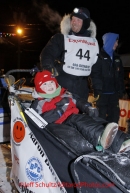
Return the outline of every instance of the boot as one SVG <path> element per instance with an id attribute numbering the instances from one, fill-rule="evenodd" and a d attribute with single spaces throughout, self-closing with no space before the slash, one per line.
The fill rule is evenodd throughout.
<path id="1" fill-rule="evenodd" d="M 130 150 L 130 139 L 129 139 L 125 141 L 124 141 L 119 151 L 119 153 L 121 153 L 126 152 Z"/>
<path id="2" fill-rule="evenodd" d="M 117 133 L 118 129 L 118 124 L 113 122 L 114 123 L 111 123 L 107 124 L 101 137 L 100 142 L 100 143 L 103 148 L 104 149 L 108 149 L 111 145 Z"/>

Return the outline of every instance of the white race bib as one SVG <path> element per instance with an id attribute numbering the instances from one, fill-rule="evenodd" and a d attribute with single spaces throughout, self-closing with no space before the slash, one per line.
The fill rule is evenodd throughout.
<path id="1" fill-rule="evenodd" d="M 64 35 L 65 49 L 66 50 L 65 55 L 65 64 L 63 65 L 63 69 L 66 73 L 78 76 L 89 76 L 91 72 L 91 68 L 93 64 L 97 61 L 98 56 L 97 55 L 99 52 L 99 48 L 98 43 L 96 39 L 91 37 L 80 37 L 72 35 Z"/>

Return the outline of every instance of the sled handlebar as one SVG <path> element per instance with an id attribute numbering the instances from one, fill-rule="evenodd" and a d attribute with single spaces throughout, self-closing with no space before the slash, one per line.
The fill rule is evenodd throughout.
<path id="1" fill-rule="evenodd" d="M 14 69 L 9 71 L 4 75 L 7 76 L 13 73 L 18 72 L 31 72 L 32 69 Z"/>
<path id="2" fill-rule="evenodd" d="M 5 80 L 5 81 L 9 87 L 15 82 L 15 78 L 11 75 L 10 74 L 18 72 L 31 72 L 32 69 L 14 69 L 9 71 L 5 74 L 4 78 Z"/>

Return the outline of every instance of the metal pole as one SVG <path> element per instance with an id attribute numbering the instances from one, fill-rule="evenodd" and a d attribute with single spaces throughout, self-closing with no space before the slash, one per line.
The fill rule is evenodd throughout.
<path id="1" fill-rule="evenodd" d="M 17 68 L 20 69 L 21 65 L 20 66 L 21 60 L 21 48 L 20 41 L 20 37 L 18 37 L 18 62 L 17 60 L 18 64 L 17 62 Z M 18 80 L 20 77 L 20 73 L 17 74 Z"/>

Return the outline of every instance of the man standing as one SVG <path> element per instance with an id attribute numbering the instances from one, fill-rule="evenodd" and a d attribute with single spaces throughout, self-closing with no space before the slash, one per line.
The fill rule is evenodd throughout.
<path id="1" fill-rule="evenodd" d="M 124 71 L 122 63 L 120 57 L 115 51 L 118 45 L 119 35 L 120 34 L 111 33 L 107 33 L 102 36 L 103 41 L 103 47 L 100 52 L 98 60 L 92 69 L 91 80 L 92 78 L 92 83 L 94 91 L 94 97 L 99 97 L 99 98 L 96 103 L 97 106 L 99 110 L 99 116 L 106 120 L 110 122 L 114 122 L 118 123 L 120 110 L 119 107 L 119 98 L 123 98 L 123 93 L 125 89 L 124 84 Z"/>
<path id="2" fill-rule="evenodd" d="M 40 55 L 40 61 L 43 69 L 49 70 L 54 73 L 55 71 L 58 72 L 58 76 L 56 78 L 61 86 L 65 88 L 69 91 L 81 98 L 87 100 L 89 92 L 87 81 L 87 77 L 90 75 L 92 66 L 97 60 L 97 55 L 99 51 L 98 43 L 95 37 L 96 35 L 96 26 L 92 20 L 91 21 L 89 10 L 83 7 L 75 8 L 72 13 L 64 16 L 61 22 L 61 32 L 54 35 L 43 49 Z"/>

